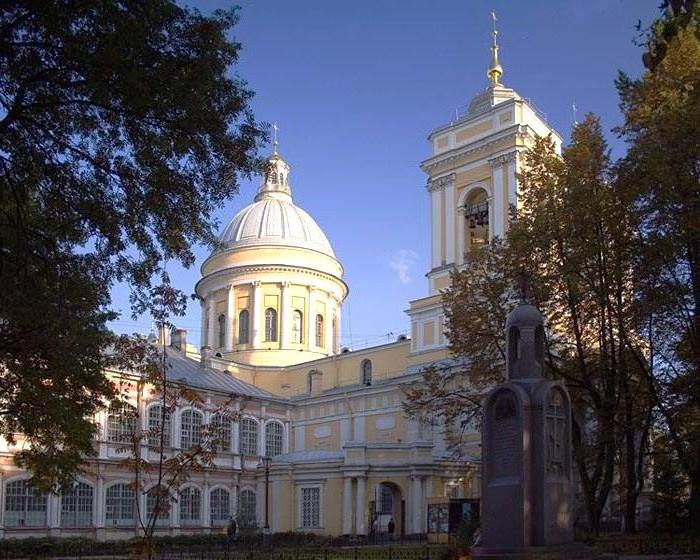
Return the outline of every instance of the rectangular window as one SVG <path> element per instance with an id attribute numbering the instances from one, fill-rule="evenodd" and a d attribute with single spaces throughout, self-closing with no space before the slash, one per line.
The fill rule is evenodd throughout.
<path id="1" fill-rule="evenodd" d="M 320 487 L 307 487 L 305 488 L 301 488 L 301 528 L 320 528 Z"/>

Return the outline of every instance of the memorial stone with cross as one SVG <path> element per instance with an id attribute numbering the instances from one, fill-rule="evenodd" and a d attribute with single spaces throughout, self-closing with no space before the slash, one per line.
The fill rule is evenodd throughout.
<path id="1" fill-rule="evenodd" d="M 545 343 L 545 334 L 542 317 L 536 307 L 528 303 L 527 286 L 522 285 L 522 300 L 509 315 L 506 322 L 507 352 L 507 382 L 496 386 L 487 397 L 483 411 L 482 456 L 482 545 L 473 551 L 473 558 L 523 560 L 539 558 L 565 559 L 574 558 L 599 558 L 599 551 L 573 543 L 573 492 L 571 440 L 571 407 L 569 395 L 563 382 L 543 378 Z"/>

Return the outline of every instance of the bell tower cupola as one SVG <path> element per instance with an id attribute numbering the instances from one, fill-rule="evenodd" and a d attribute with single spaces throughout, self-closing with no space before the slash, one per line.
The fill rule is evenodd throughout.
<path id="1" fill-rule="evenodd" d="M 273 151 L 272 155 L 268 157 L 266 164 L 266 170 L 263 176 L 263 181 L 254 200 L 259 201 L 268 198 L 273 198 L 290 202 L 292 201 L 289 181 L 290 167 L 279 153 L 278 128 L 276 123 L 272 125 L 273 133 Z"/>

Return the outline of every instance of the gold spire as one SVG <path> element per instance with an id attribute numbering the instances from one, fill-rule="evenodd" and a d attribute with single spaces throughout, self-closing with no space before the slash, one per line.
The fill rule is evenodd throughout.
<path id="1" fill-rule="evenodd" d="M 276 122 L 272 124 L 273 134 L 274 134 L 273 139 L 273 155 L 277 155 L 278 153 L 278 144 L 279 146 L 278 138 L 278 134 L 279 128 Z"/>
<path id="2" fill-rule="evenodd" d="M 499 47 L 497 41 L 497 36 L 498 32 L 496 26 L 497 18 L 494 10 L 491 13 L 493 21 L 493 44 L 491 48 L 492 52 L 492 59 L 487 74 L 492 87 L 497 85 L 501 85 L 500 79 L 503 74 L 503 70 L 498 60 L 498 51 Z"/>

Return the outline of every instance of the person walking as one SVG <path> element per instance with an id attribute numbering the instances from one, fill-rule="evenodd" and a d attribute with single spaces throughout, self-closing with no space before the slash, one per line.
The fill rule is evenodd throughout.
<path id="1" fill-rule="evenodd" d="M 394 539 L 395 526 L 395 522 L 392 516 L 389 520 L 387 527 L 387 531 L 389 536 L 389 539 L 392 540 Z"/>
<path id="2" fill-rule="evenodd" d="M 232 516 L 227 527 L 227 532 L 228 542 L 229 546 L 233 546 L 235 542 L 237 535 L 237 524 L 234 518 Z"/>

